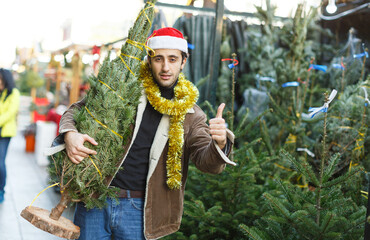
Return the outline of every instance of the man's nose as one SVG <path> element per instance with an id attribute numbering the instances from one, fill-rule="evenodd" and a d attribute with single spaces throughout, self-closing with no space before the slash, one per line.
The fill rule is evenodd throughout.
<path id="1" fill-rule="evenodd" d="M 162 67 L 162 71 L 166 72 L 169 71 L 169 63 L 166 59 L 165 61 L 163 61 Z"/>

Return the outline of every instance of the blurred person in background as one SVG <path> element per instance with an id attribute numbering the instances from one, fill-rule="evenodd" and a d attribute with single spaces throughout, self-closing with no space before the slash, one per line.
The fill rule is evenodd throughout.
<path id="1" fill-rule="evenodd" d="M 15 136 L 17 131 L 17 127 L 16 123 L 20 100 L 20 95 L 19 90 L 15 88 L 15 84 L 11 71 L 1 68 L 0 69 L 0 203 L 4 202 L 4 190 L 6 182 L 6 168 L 5 161 L 9 144 L 11 137 Z"/>

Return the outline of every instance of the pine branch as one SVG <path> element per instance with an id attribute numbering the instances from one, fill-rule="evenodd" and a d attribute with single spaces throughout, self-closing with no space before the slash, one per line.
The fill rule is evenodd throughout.
<path id="1" fill-rule="evenodd" d="M 284 207 L 277 199 L 268 193 L 265 193 L 264 192 L 263 197 L 270 201 L 272 207 L 277 210 L 278 210 L 281 215 L 283 215 L 283 217 L 289 221 L 291 220 L 290 215 L 290 214 L 289 210 Z"/>
<path id="2" fill-rule="evenodd" d="M 338 163 L 340 159 L 340 155 L 341 154 L 337 153 L 330 158 L 328 166 L 325 168 L 324 173 L 322 178 L 324 183 L 332 176 Z"/>
<path id="3" fill-rule="evenodd" d="M 294 185 L 291 184 L 287 185 L 288 184 L 283 185 L 283 183 L 279 181 L 280 187 L 282 187 L 284 189 L 285 195 L 286 197 L 288 193 L 289 195 L 293 205 L 295 201 L 294 202 L 293 197 L 296 198 L 297 198 L 302 201 L 303 201 L 302 205 L 313 205 L 316 203 L 312 200 L 311 196 L 312 196 L 310 191 L 303 191 L 299 188 L 298 188 Z"/>
<path id="4" fill-rule="evenodd" d="M 266 226 L 268 226 L 268 232 L 272 232 L 273 233 L 269 235 L 272 236 L 268 239 L 286 239 L 286 238 L 283 233 L 282 228 L 282 227 L 279 223 L 272 221 L 267 221 L 266 219 L 266 224 L 262 225 L 264 226 L 259 225 L 260 229 L 266 229 L 265 225 Z"/>
<path id="5" fill-rule="evenodd" d="M 320 173 L 319 178 L 319 185 L 317 186 L 316 197 L 316 203 L 317 201 L 316 208 L 317 208 L 316 221 L 317 225 L 320 225 L 321 209 L 321 194 L 323 182 L 324 169 L 327 151 L 326 147 L 327 129 L 327 112 L 325 112 L 324 119 L 324 130 L 322 143 L 323 149 L 323 153 L 321 157 Z M 325 103 L 329 101 L 327 92 L 326 94 L 325 92 Z"/>
<path id="6" fill-rule="evenodd" d="M 272 147 L 269 134 L 268 135 L 266 124 L 264 120 L 260 120 L 260 129 L 262 137 L 263 140 L 266 146 L 270 156 L 274 156 L 275 154 L 275 153 Z"/>
<path id="7" fill-rule="evenodd" d="M 337 185 L 344 182 L 345 181 L 349 179 L 358 173 L 363 171 L 365 170 L 361 167 L 353 169 L 352 170 L 346 173 L 345 174 L 334 179 L 325 183 L 323 183 L 322 188 L 329 188 L 335 185 Z"/>
<path id="8" fill-rule="evenodd" d="M 275 109 L 276 109 L 278 114 L 283 118 L 285 118 L 289 120 L 296 121 L 297 119 L 297 117 L 295 116 L 290 116 L 283 110 L 281 108 L 275 101 L 269 93 L 268 94 L 268 95 L 272 104 L 274 108 Z"/>
<path id="9" fill-rule="evenodd" d="M 297 94 L 294 94 L 294 91 L 293 93 L 291 97 L 292 97 L 292 101 L 291 99 L 292 105 L 291 104 L 292 108 L 292 115 L 297 117 L 299 123 L 300 114 L 299 116 L 297 109 L 298 106 L 296 104 L 297 99 L 296 95 L 298 95 L 299 85 L 297 88 Z"/>
<path id="10" fill-rule="evenodd" d="M 291 194 L 285 186 L 286 185 L 282 184 L 281 180 L 278 180 L 276 181 L 278 184 L 282 189 L 284 193 L 284 195 L 290 203 L 293 203 L 293 199 Z"/>
<path id="11" fill-rule="evenodd" d="M 231 105 L 232 103 L 231 110 L 231 115 L 229 120 L 230 122 L 230 130 L 233 131 L 234 131 L 234 117 L 235 119 L 234 112 L 235 96 L 235 68 L 236 67 L 232 68 L 232 93 L 231 91 L 232 96 Z M 234 61 L 236 58 L 236 53 L 234 53 L 232 55 Z"/>
<path id="12" fill-rule="evenodd" d="M 254 127 L 257 122 L 266 114 L 270 111 L 271 113 L 272 111 L 272 109 L 266 109 L 264 112 L 259 115 L 252 121 L 242 130 L 241 127 L 238 127 L 235 134 L 237 139 L 243 136 L 253 127 Z"/>
<path id="13" fill-rule="evenodd" d="M 240 153 L 244 153 L 247 149 L 251 148 L 262 141 L 262 138 L 258 138 L 249 143 L 244 143 L 243 146 L 235 150 L 234 149 L 234 154 L 236 155 Z"/>
<path id="14" fill-rule="evenodd" d="M 299 232 L 301 232 L 301 230 L 298 224 L 300 223 L 304 223 L 304 225 L 309 226 L 311 226 L 311 230 L 317 229 L 316 228 L 316 226 L 313 221 L 311 223 L 309 218 L 302 219 L 304 218 L 300 217 L 305 215 L 304 212 L 300 211 L 296 214 L 294 216 L 298 218 L 299 221 L 292 217 L 292 214 L 290 214 L 290 211 L 283 206 L 278 199 L 267 193 L 264 193 L 263 196 L 267 199 L 268 199 L 273 209 L 278 210 L 279 213 L 282 214 L 284 219 L 295 229 Z M 302 236 L 306 239 L 310 239 L 310 237 L 303 231 L 301 236 Z M 278 216 L 270 216 L 270 218 L 276 217 Z"/>
<path id="15" fill-rule="evenodd" d="M 299 114 L 298 125 L 299 127 L 303 119 L 303 115 L 302 117 L 304 107 L 306 100 L 308 86 L 311 73 L 312 72 L 308 72 L 305 83 L 304 84 L 303 95 L 300 102 L 301 102 L 300 105 Z M 311 62 L 313 62 L 313 60 L 311 57 Z"/>
<path id="16" fill-rule="evenodd" d="M 344 231 L 344 233 L 352 233 L 352 230 L 362 229 L 364 228 L 360 226 L 363 226 L 366 222 L 366 218 L 365 220 L 361 219 L 364 217 L 362 216 L 366 216 L 366 211 L 363 207 L 362 211 L 360 211 L 358 212 L 358 216 L 354 219 L 358 220 L 354 222 L 356 223 L 351 226 L 351 227 Z"/>
<path id="17" fill-rule="evenodd" d="M 330 224 L 333 219 L 334 214 L 330 213 L 332 214 L 328 214 L 324 215 L 323 221 L 320 227 L 321 233 L 321 234 L 319 235 L 324 236 L 327 229 L 330 225 Z M 322 237 L 319 238 L 322 239 Z"/>
<path id="18" fill-rule="evenodd" d="M 244 128 L 244 124 L 245 125 L 248 118 L 249 112 L 249 108 L 246 108 L 246 112 L 243 116 L 243 117 L 239 123 L 235 131 L 235 133 L 240 132 L 240 130 Z"/>
<path id="19" fill-rule="evenodd" d="M 254 240 L 266 240 L 265 238 L 261 237 L 255 229 L 245 226 L 247 225 L 241 224 L 240 223 L 239 227 L 245 235 L 249 237 Z"/>
<path id="20" fill-rule="evenodd" d="M 306 218 L 308 215 L 309 217 L 309 213 L 305 210 L 298 210 L 294 212 L 291 215 L 291 219 L 297 219 L 302 220 Z"/>
<path id="21" fill-rule="evenodd" d="M 216 116 L 216 112 L 213 107 L 211 103 L 207 100 L 205 101 L 201 105 L 202 108 L 203 106 L 208 108 L 211 113 L 212 116 Z"/>
<path id="22" fill-rule="evenodd" d="M 281 149 L 280 152 L 280 156 L 284 158 L 286 158 L 294 165 L 298 172 L 299 171 L 301 173 L 310 181 L 316 186 L 319 186 L 319 181 L 312 169 L 312 168 L 306 161 L 302 161 L 302 163 L 298 161 L 287 152 L 283 149 Z"/>

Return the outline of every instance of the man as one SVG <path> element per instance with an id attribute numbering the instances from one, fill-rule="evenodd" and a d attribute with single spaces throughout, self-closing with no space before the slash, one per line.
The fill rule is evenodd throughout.
<path id="1" fill-rule="evenodd" d="M 226 164 L 236 165 L 226 157 L 230 152 L 234 136 L 226 127 L 222 114 L 225 104 L 221 104 L 218 109 L 216 118 L 209 120 L 210 125 L 206 125 L 206 116 L 200 108 L 195 104 L 198 97 L 198 91 L 184 76 L 181 72 L 186 63 L 188 54 L 187 43 L 181 32 L 173 28 L 163 28 L 154 32 L 148 39 L 147 44 L 155 53 L 148 56 L 146 61 L 141 68 L 140 78 L 145 90 L 137 111 L 135 128 L 128 152 L 123 160 L 122 168 L 113 176 L 109 186 L 115 186 L 122 190 L 118 193 L 119 202 L 108 199 L 106 208 L 87 210 L 80 202 L 76 208 L 74 223 L 81 228 L 81 239 L 115 239 L 156 239 L 172 233 L 179 229 L 183 210 L 184 191 L 187 175 L 189 158 L 200 171 L 211 173 L 221 173 Z M 99 144 L 86 134 L 78 133 L 74 126 L 73 115 L 73 109 L 82 107 L 83 101 L 72 105 L 68 111 L 62 116 L 59 132 L 63 133 L 68 156 L 73 163 L 78 164 L 91 154 L 96 154 L 96 152 L 83 146 L 85 140 L 95 145 Z"/>

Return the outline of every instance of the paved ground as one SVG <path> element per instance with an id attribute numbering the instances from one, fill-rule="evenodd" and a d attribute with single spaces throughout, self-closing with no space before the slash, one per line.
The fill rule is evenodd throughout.
<path id="1" fill-rule="evenodd" d="M 18 120 L 18 132 L 17 136 L 12 138 L 9 147 L 6 161 L 7 169 L 7 184 L 5 188 L 5 201 L 0 206 L 0 240 L 55 240 L 60 238 L 40 230 L 24 219 L 20 215 L 21 211 L 27 206 L 31 204 L 32 200 L 44 189 L 48 186 L 48 176 L 46 166 L 41 166 L 38 164 L 34 153 L 27 153 L 25 150 L 25 140 L 22 131 L 26 126 L 30 124 L 30 115 L 29 111 L 30 97 L 21 97 L 21 105 Z M 60 196 L 53 188 L 49 188 L 40 195 L 35 201 L 33 205 L 50 211 L 59 202 Z M 71 220 L 73 216 L 73 209 L 69 208 L 62 215 Z"/>

